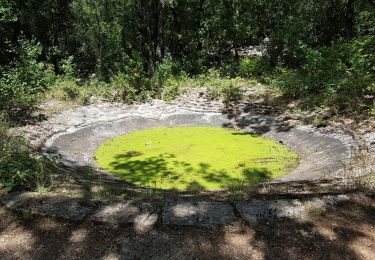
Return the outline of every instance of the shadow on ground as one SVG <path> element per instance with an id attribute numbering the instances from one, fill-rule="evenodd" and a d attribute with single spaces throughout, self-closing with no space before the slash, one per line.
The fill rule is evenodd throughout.
<path id="1" fill-rule="evenodd" d="M 375 239 L 373 230 L 375 223 L 375 210 L 374 197 L 368 201 L 345 202 L 339 205 L 331 212 L 311 212 L 309 220 L 299 221 L 288 219 L 278 223 L 253 225 L 241 224 L 207 227 L 179 227 L 157 226 L 149 232 L 140 234 L 135 232 L 132 226 L 111 227 L 93 223 L 60 221 L 46 218 L 32 218 L 26 215 L 20 216 L 0 209 L 0 259 L 7 259 L 118 259 L 148 259 L 152 258 L 165 259 L 336 259 L 371 259 L 374 254 L 374 245 Z"/>
<path id="2" fill-rule="evenodd" d="M 262 135 L 275 129 L 278 132 L 287 132 L 294 127 L 287 123 L 276 119 L 273 116 L 278 114 L 278 110 L 273 107 L 255 103 L 246 103 L 242 106 L 238 106 L 238 104 L 233 104 L 225 108 L 222 112 L 231 122 L 223 124 L 223 127 L 230 128 L 234 128 L 245 129 L 253 133 L 258 135 Z"/>

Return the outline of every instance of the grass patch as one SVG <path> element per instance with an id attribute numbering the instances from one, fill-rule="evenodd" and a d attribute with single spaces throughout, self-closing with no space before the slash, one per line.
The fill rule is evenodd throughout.
<path id="1" fill-rule="evenodd" d="M 247 185 L 269 180 L 287 173 L 296 162 L 298 158 L 297 154 L 290 151 L 284 146 L 271 140 L 239 131 L 209 127 L 177 127 L 173 128 L 161 128 L 144 130 L 117 137 L 102 144 L 95 153 L 98 165 L 107 171 L 132 183 L 156 188 L 186 190 L 209 190 L 222 189 L 237 185 L 239 183 Z"/>

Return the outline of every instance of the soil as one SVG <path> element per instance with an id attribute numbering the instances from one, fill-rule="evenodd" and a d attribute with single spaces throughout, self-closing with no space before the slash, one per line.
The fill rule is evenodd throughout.
<path id="1" fill-rule="evenodd" d="M 136 233 L 132 226 L 108 226 L 87 222 L 71 222 L 38 217 L 34 219 L 26 215 L 15 215 L 0 208 L 0 259 L 374 259 L 375 253 L 375 235 L 374 231 L 375 223 L 375 198 L 372 194 L 368 200 L 358 202 L 344 202 L 329 212 L 311 212 L 307 220 L 303 221 L 289 220 L 271 224 L 256 224 L 252 225 L 243 223 L 228 225 L 205 227 L 184 227 L 156 226 L 150 231 L 146 233 Z"/>

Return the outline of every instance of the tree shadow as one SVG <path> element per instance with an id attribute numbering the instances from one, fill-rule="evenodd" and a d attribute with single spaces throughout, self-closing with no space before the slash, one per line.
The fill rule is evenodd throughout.
<path id="1" fill-rule="evenodd" d="M 49 118 L 44 113 L 40 113 L 35 106 L 31 106 L 17 111 L 9 111 L 9 114 L 6 119 L 9 124 L 13 127 L 21 127 L 29 125 L 34 125 L 38 123 L 40 123 L 47 120 Z"/>
<path id="2" fill-rule="evenodd" d="M 374 212 L 375 208 L 372 200 L 369 204 L 363 201 L 354 200 L 356 201 L 343 202 L 327 211 L 313 212 L 304 220 L 298 220 L 286 218 L 282 221 L 260 225 L 256 233 L 255 240 L 261 241 L 266 249 L 264 252 L 264 259 L 299 259 L 302 257 L 304 259 L 362 259 L 363 248 L 354 245 L 359 241 L 366 239 L 373 242 L 371 233 L 362 228 L 367 226 L 374 227 L 375 223 Z M 368 245 L 367 250 L 368 256 L 374 254 L 373 248 Z"/>
<path id="3" fill-rule="evenodd" d="M 270 106 L 254 103 L 245 103 L 241 106 L 234 105 L 230 107 L 225 108 L 222 112 L 222 114 L 225 114 L 230 121 L 230 122 L 222 124 L 223 127 L 230 128 L 242 129 L 250 132 L 257 135 L 262 135 L 273 130 L 279 132 L 287 132 L 294 127 L 283 121 L 276 119 L 274 116 L 279 114 L 277 110 Z"/>
<path id="4" fill-rule="evenodd" d="M 110 258 L 121 259 L 149 259 L 154 258 L 167 259 L 359 259 L 372 256 L 374 252 L 371 226 L 372 228 L 375 224 L 373 199 L 372 202 L 356 201 L 341 203 L 328 212 L 322 212 L 305 220 L 286 218 L 280 221 L 260 224 L 233 224 L 229 225 L 189 227 L 157 225 L 150 231 L 146 233 L 137 233 L 133 226 L 129 225 L 112 226 L 89 222 L 84 220 L 76 222 L 15 214 L 7 211 L 0 213 L 0 241 L 5 244 L 9 243 L 15 247 L 4 248 L 0 246 L 0 259 L 100 259 Z"/>
<path id="5" fill-rule="evenodd" d="M 179 183 L 184 185 L 187 190 L 204 190 L 205 185 L 210 183 L 221 188 L 227 188 L 232 185 L 240 182 L 248 184 L 253 184 L 267 181 L 272 178 L 272 173 L 268 169 L 261 167 L 245 168 L 239 169 L 240 175 L 235 177 L 222 169 L 216 169 L 209 164 L 202 162 L 197 165 L 177 160 L 174 154 L 167 153 L 145 158 L 136 159 L 137 155 L 131 156 L 127 154 L 121 155 L 116 155 L 113 160 L 109 165 L 113 169 L 112 174 L 123 179 L 128 182 L 148 186 L 156 186 L 164 181 L 171 183 Z M 190 176 L 198 176 L 205 181 L 200 183 Z M 139 154 L 133 151 L 132 154 Z"/>

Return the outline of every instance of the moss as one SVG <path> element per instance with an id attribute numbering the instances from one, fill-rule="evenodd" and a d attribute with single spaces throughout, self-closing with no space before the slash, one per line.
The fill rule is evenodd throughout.
<path id="1" fill-rule="evenodd" d="M 279 176 L 288 172 L 292 166 L 296 164 L 298 155 L 290 151 L 284 146 L 269 139 L 242 132 L 222 128 L 204 127 L 176 127 L 174 128 L 158 128 L 135 132 L 112 139 L 102 144 L 96 151 L 96 158 L 98 166 L 111 173 L 131 183 L 165 189 L 191 190 L 190 189 L 210 190 L 227 188 L 239 183 L 252 184 L 262 182 Z"/>

